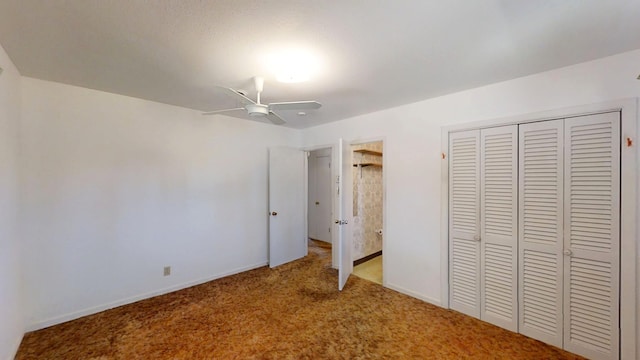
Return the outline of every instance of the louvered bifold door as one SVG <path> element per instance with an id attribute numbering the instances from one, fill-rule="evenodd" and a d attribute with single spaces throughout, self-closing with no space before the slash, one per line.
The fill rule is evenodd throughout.
<path id="1" fill-rule="evenodd" d="M 562 328 L 563 324 L 562 307 L 563 275 L 562 277 L 563 219 L 563 120 L 555 120 L 519 125 L 519 245 L 519 332 L 523 334 L 562 348 Z"/>
<path id="2" fill-rule="evenodd" d="M 480 255 L 479 251 L 480 229 L 480 178 L 480 141 L 479 130 L 451 133 L 449 138 L 449 270 L 450 308 L 475 317 L 480 318 Z"/>
<path id="3" fill-rule="evenodd" d="M 517 333 L 518 326 L 517 309 L 517 235 L 518 215 L 517 198 L 517 159 L 518 129 L 517 125 L 512 125 L 481 130 L 481 265 L 481 319 Z"/>
<path id="4" fill-rule="evenodd" d="M 566 350 L 594 359 L 618 359 L 619 319 L 619 267 L 620 249 L 619 245 L 620 173 L 620 114 L 616 112 L 566 119 L 565 124 L 565 251 L 564 272 L 565 276 L 564 317 L 564 346 Z"/>

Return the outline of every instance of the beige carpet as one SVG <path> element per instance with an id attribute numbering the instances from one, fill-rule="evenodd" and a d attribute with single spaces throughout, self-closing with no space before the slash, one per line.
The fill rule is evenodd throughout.
<path id="1" fill-rule="evenodd" d="M 309 255 L 302 259 L 275 269 L 265 267 L 121 307 L 38 331 L 26 334 L 17 355 L 16 360 L 37 359 L 367 359 L 574 359 L 578 357 L 556 348 L 449 310 L 445 310 L 353 276 L 342 293 L 337 291 L 337 272 L 330 267 L 330 250 L 312 242 Z"/>

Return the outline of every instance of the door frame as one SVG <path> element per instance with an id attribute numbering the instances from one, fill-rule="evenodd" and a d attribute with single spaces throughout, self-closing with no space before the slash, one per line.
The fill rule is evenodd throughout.
<path id="1" fill-rule="evenodd" d="M 337 175 L 335 161 L 336 144 L 331 144 L 319 145 L 304 147 L 301 149 L 309 153 L 312 151 L 326 149 L 331 149 L 331 180 L 332 184 L 334 183 Z M 339 229 L 332 223 L 331 238 L 331 256 L 332 268 L 338 269 L 338 261 L 337 232 Z M 332 195 L 331 198 L 331 218 L 334 219 L 336 218 L 335 210 L 337 205 L 336 202 L 336 197 Z M 307 223 L 307 236 L 308 234 L 308 213 L 306 221 Z M 309 176 L 309 170 L 307 166 L 307 180 Z M 307 202 L 309 201 L 308 198 L 309 195 L 307 193 Z"/>
<path id="2" fill-rule="evenodd" d="M 383 142 L 383 151 L 382 162 L 383 166 L 382 191 L 383 200 L 382 201 L 382 227 L 383 231 L 382 250 L 383 254 L 387 252 L 388 242 L 385 237 L 388 232 L 387 227 L 387 181 L 387 177 L 388 171 L 383 170 L 388 166 L 388 156 L 384 156 L 388 151 L 388 144 L 386 136 L 377 136 L 373 137 L 369 137 L 350 139 L 346 138 L 350 145 L 356 145 L 374 142 Z M 338 229 L 334 226 L 332 229 L 332 267 L 338 269 L 338 256 L 336 243 Z M 302 147 L 302 150 L 308 152 L 321 149 L 331 148 L 334 155 L 336 151 L 336 143 L 324 144 Z M 383 255 L 383 280 L 382 287 L 388 287 L 387 277 L 388 269 L 387 262 Z M 332 181 L 334 182 L 337 175 L 335 164 L 336 159 L 332 155 Z M 332 216 L 335 220 L 336 198 L 332 195 Z"/>
<path id="3" fill-rule="evenodd" d="M 323 190 L 329 190 L 328 197 L 332 198 L 331 191 L 332 187 L 332 171 L 333 153 L 331 147 L 307 151 L 309 155 L 308 156 L 307 179 L 310 184 L 312 179 L 316 180 L 322 178 L 329 181 L 328 187 Z M 328 150 L 328 154 L 322 158 L 329 157 L 329 170 L 327 178 L 317 176 L 313 177 L 311 176 L 312 168 L 311 164 L 314 156 L 314 151 Z M 307 229 L 309 237 L 314 238 L 310 236 L 313 227 L 311 225 L 315 222 L 311 219 L 315 219 L 311 215 L 311 209 L 315 208 L 310 195 L 314 195 L 318 189 L 312 189 L 308 186 L 307 198 L 308 196 L 307 204 L 308 208 L 307 213 L 308 224 Z M 332 200 L 327 202 L 326 200 L 329 212 L 328 217 L 329 217 L 328 221 L 329 229 L 328 240 L 320 240 L 332 243 L 332 230 L 333 202 Z M 319 201 L 319 198 L 314 199 Z"/>
<path id="4" fill-rule="evenodd" d="M 388 242 L 385 237 L 388 232 L 387 229 L 386 213 L 387 205 L 386 186 L 387 182 L 387 173 L 389 172 L 384 170 L 388 165 L 387 160 L 388 156 L 384 156 L 387 151 L 387 144 L 386 137 L 382 136 L 380 137 L 364 138 L 351 141 L 349 146 L 355 145 L 359 145 L 377 142 L 382 142 L 383 155 L 382 159 L 382 228 L 383 232 L 382 237 L 382 286 L 387 287 L 387 265 L 386 257 L 384 255 L 387 250 L 387 244 Z M 351 259 L 352 263 L 353 259 Z"/>
<path id="5" fill-rule="evenodd" d="M 298 147 L 282 146 L 273 146 L 268 148 L 268 156 L 267 193 L 267 205 L 268 209 L 267 220 L 267 236 L 268 240 L 267 249 L 267 261 L 270 268 L 276 267 L 286 263 L 281 263 L 275 266 L 272 265 L 271 252 L 272 241 L 271 232 L 271 222 L 273 207 L 271 195 L 271 155 L 272 149 L 281 148 L 303 152 L 304 171 L 303 172 L 304 179 L 303 180 L 303 198 L 304 224 L 303 222 L 305 238 L 308 236 L 308 157 L 308 153 Z M 303 239 L 304 243 L 304 253 L 303 257 L 308 255 L 307 239 Z"/>
<path id="6" fill-rule="evenodd" d="M 442 127 L 441 132 L 441 149 L 442 153 L 441 172 L 441 221 L 440 225 L 441 237 L 440 241 L 441 255 L 441 305 L 449 309 L 449 255 L 448 251 L 449 237 L 449 188 L 448 153 L 449 133 L 459 131 L 506 125 L 519 124 L 617 111 L 621 112 L 621 190 L 620 263 L 620 354 L 622 359 L 635 359 L 638 353 L 636 341 L 637 297 L 637 227 L 638 215 L 636 210 L 638 181 L 638 166 L 637 161 L 640 143 L 638 135 L 638 98 L 630 98 L 607 102 L 559 109 L 510 117 L 478 121 Z M 627 137 L 636 142 L 631 147 L 627 146 Z"/>

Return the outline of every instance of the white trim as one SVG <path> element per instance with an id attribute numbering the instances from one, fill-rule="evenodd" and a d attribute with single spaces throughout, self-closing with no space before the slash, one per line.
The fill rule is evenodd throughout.
<path id="1" fill-rule="evenodd" d="M 621 343 L 620 353 L 622 359 L 636 359 L 638 355 L 637 332 L 636 326 L 637 320 L 637 242 L 637 207 L 638 165 L 637 161 L 638 133 L 637 123 L 638 119 L 638 99 L 632 99 L 624 102 L 621 108 L 621 228 L 621 252 L 620 257 L 621 263 L 620 286 L 620 337 Z M 627 136 L 634 140 L 634 146 L 627 147 L 626 141 Z"/>
<path id="2" fill-rule="evenodd" d="M 34 331 L 76 319 L 120 306 L 130 304 L 142 300 L 180 290 L 202 284 L 228 276 L 255 269 L 268 265 L 268 261 L 262 262 L 239 268 L 212 276 L 180 284 L 175 285 L 157 290 L 123 299 L 77 311 L 63 315 L 51 318 L 28 325 L 25 331 Z"/>
<path id="3" fill-rule="evenodd" d="M 449 220 L 449 164 L 449 130 L 443 128 L 441 132 L 441 154 L 445 155 L 441 157 L 441 202 L 440 211 L 441 217 L 440 228 L 441 232 L 440 249 L 440 271 L 441 277 L 440 284 L 441 298 L 440 302 L 442 307 L 449 309 Z"/>
<path id="4" fill-rule="evenodd" d="M 24 335 L 25 334 L 21 334 L 14 343 L 12 347 L 9 348 L 10 351 L 9 354 L 14 354 L 9 356 L 6 360 L 13 360 L 17 354 L 19 347 L 23 339 Z"/>
<path id="5" fill-rule="evenodd" d="M 441 306 L 449 309 L 448 230 L 448 138 L 450 132 L 475 129 L 512 124 L 519 124 L 621 110 L 621 132 L 622 136 L 621 163 L 621 271 L 620 275 L 621 283 L 620 328 L 621 342 L 620 349 L 621 359 L 636 359 L 637 351 L 637 244 L 637 213 L 638 179 L 637 148 L 640 144 L 638 137 L 638 98 L 629 98 L 613 101 L 572 107 L 510 117 L 484 120 L 457 125 L 443 126 L 441 132 L 441 149 L 447 158 L 442 161 L 441 172 L 441 290 Z M 625 146 L 627 136 L 634 140 L 634 145 L 630 147 Z"/>
<path id="6" fill-rule="evenodd" d="M 574 117 L 609 112 L 619 111 L 626 107 L 628 111 L 630 106 L 635 109 L 636 105 L 636 98 L 628 98 L 615 101 L 569 107 L 533 113 L 500 118 L 488 119 L 459 124 L 443 126 L 442 130 L 447 133 L 452 132 L 515 124 L 522 124 L 532 122 L 536 122 L 561 118 Z"/>
<path id="7" fill-rule="evenodd" d="M 309 170 L 308 161 L 310 153 L 311 152 L 303 150 L 304 154 L 304 161 L 303 179 L 304 193 L 303 200 L 304 204 L 303 208 L 304 216 L 304 235 L 301 241 L 303 242 L 304 250 L 304 256 L 308 256 L 308 217 L 309 219 L 308 210 L 308 201 L 309 193 L 308 186 L 309 178 L 308 174 Z"/>
<path id="8" fill-rule="evenodd" d="M 385 287 L 401 293 L 421 300 L 436 306 L 443 307 L 443 304 L 438 300 L 410 290 L 404 288 L 395 284 L 387 283 Z"/>

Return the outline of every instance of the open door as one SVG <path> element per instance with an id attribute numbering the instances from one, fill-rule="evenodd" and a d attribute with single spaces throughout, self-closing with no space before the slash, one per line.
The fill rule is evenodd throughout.
<path id="1" fill-rule="evenodd" d="M 269 264 L 271 268 L 307 256 L 307 237 L 306 230 L 307 208 L 307 160 L 306 153 L 301 150 L 283 147 L 269 148 Z"/>
<path id="2" fill-rule="evenodd" d="M 334 162 L 336 171 L 336 212 L 336 221 L 335 219 L 336 228 L 334 232 L 338 237 L 338 249 L 339 291 L 343 289 L 349 277 L 353 270 L 352 249 L 352 231 L 351 227 L 353 214 L 352 158 L 352 154 L 350 144 L 342 139 L 340 139 L 336 148 L 336 154 Z"/>

